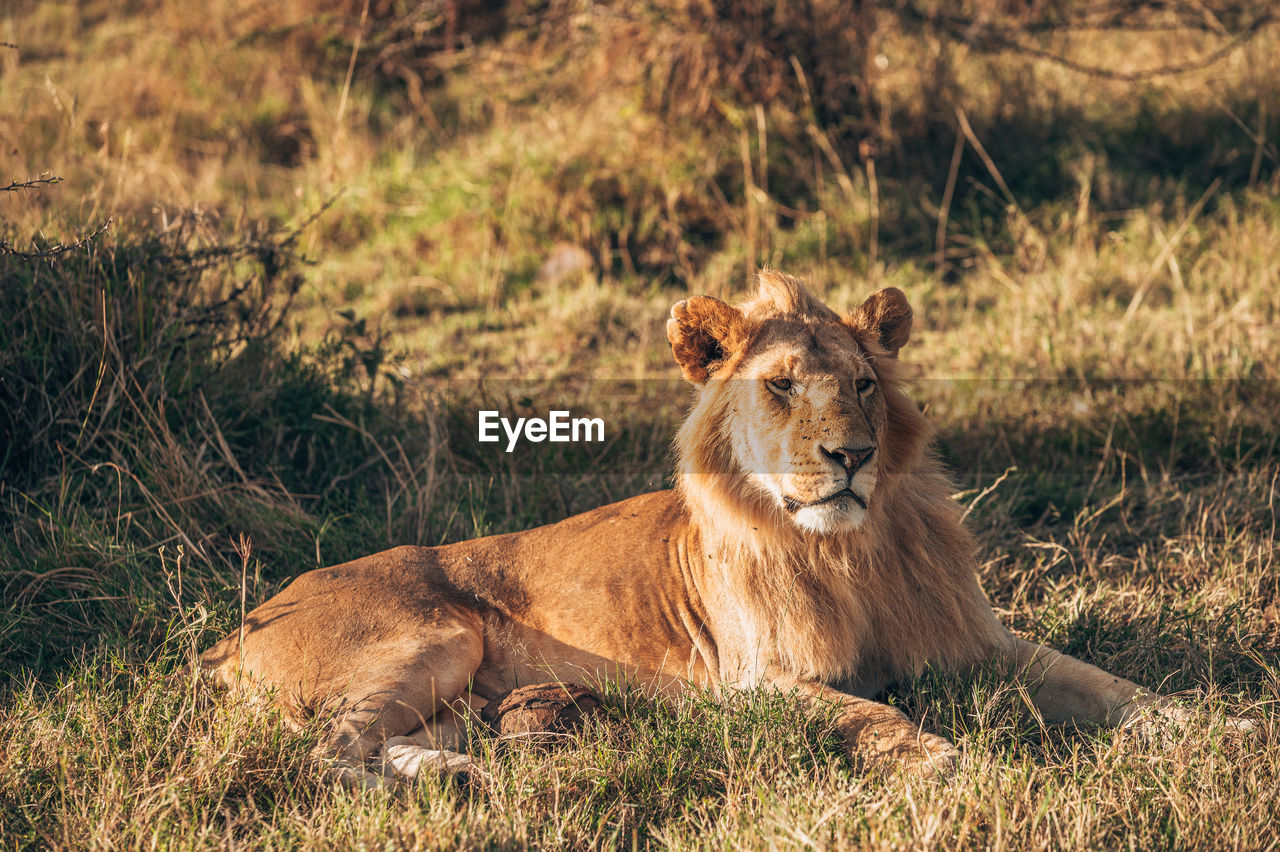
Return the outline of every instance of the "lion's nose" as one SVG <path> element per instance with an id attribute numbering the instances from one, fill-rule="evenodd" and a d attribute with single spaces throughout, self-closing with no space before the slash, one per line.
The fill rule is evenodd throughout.
<path id="1" fill-rule="evenodd" d="M 875 450 L 874 444 L 862 447 L 840 447 L 832 448 L 822 447 L 822 452 L 827 456 L 843 466 L 850 476 L 861 468 L 870 458 Z"/>

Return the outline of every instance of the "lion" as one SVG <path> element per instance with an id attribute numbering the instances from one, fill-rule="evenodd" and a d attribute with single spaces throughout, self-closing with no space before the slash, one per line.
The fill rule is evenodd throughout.
<path id="1" fill-rule="evenodd" d="M 222 683 L 270 696 L 296 724 L 322 713 L 333 721 L 318 748 L 346 784 L 370 785 L 432 773 L 484 771 L 463 751 L 467 716 L 515 686 L 552 680 L 623 679 L 652 691 L 776 689 L 828 710 L 851 757 L 860 765 L 947 772 L 958 750 L 875 697 L 888 685 L 930 669 L 954 674 L 988 664 L 1003 665 L 1027 686 L 1045 719 L 1122 726 L 1143 718 L 1186 719 L 1172 701 L 1077 659 L 1013 635 L 998 619 L 977 579 L 977 551 L 942 465 L 929 448 L 932 427 L 903 390 L 899 352 L 908 341 L 914 315 L 902 290 L 883 288 L 842 316 L 819 301 L 793 276 L 765 270 L 752 297 L 737 306 L 699 295 L 673 305 L 666 329 L 675 360 L 696 395 L 676 438 L 675 488 L 631 498 L 531 530 L 432 547 L 400 547 L 304 574 L 246 616 L 242 627 L 206 651 L 202 661 Z"/>

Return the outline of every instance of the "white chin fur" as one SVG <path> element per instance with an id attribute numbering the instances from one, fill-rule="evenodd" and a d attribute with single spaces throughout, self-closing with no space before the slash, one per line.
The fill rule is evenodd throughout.
<path id="1" fill-rule="evenodd" d="M 791 515 L 796 525 L 809 532 L 822 535 L 828 535 L 855 530 L 861 526 L 866 519 L 867 511 L 851 499 L 843 499 L 834 502 L 801 508 Z"/>

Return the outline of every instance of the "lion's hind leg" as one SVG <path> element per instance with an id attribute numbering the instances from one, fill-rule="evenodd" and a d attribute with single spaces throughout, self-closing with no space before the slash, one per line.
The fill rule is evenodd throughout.
<path id="1" fill-rule="evenodd" d="M 479 723 L 479 711 L 486 702 L 477 696 L 468 693 L 457 699 L 446 709 L 439 711 L 434 719 L 407 735 L 390 738 L 383 742 L 379 758 L 381 771 L 384 776 L 407 780 L 415 779 L 425 772 L 447 775 L 463 774 L 474 779 L 488 777 L 479 763 L 466 753 L 471 725 Z"/>
<path id="2" fill-rule="evenodd" d="M 436 749 L 419 745 L 408 737 L 395 737 L 386 741 L 382 748 L 381 767 L 383 776 L 410 781 L 417 779 L 427 772 L 448 776 L 463 775 L 470 778 L 482 778 L 488 775 L 470 755 L 447 749 Z"/>
<path id="3" fill-rule="evenodd" d="M 326 703 L 336 711 L 333 729 L 317 748 L 317 755 L 328 762 L 330 772 L 345 786 L 365 787 L 378 786 L 384 778 L 411 778 L 426 770 L 448 774 L 479 771 L 469 757 L 454 750 L 463 746 L 461 738 L 442 736 L 441 731 L 459 730 L 458 714 L 468 706 L 469 684 L 483 657 L 483 638 L 477 626 L 456 624 L 432 624 L 422 635 L 381 642 L 368 647 L 343 688 L 329 691 L 337 698 Z M 372 763 L 377 774 L 365 768 Z"/>

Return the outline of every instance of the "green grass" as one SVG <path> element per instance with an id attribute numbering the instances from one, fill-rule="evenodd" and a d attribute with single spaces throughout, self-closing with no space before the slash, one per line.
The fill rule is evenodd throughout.
<path id="1" fill-rule="evenodd" d="M 443 24 L 400 4 L 315 4 L 303 0 L 250 10 L 216 0 L 199 16 L 183 4 L 24 4 L 0 15 L 1 133 L 13 179 L 53 171 L 64 183 L 0 196 L 0 234 L 19 251 L 73 240 L 114 216 L 115 225 L 89 247 L 46 259 L 0 254 L 0 847 L 562 847 L 1276 848 L 1280 595 L 1276 542 L 1280 391 L 1280 179 L 1277 35 L 1270 27 L 1203 70 L 1130 82 L 1086 77 L 1050 60 L 965 42 L 914 3 L 821 22 L 755 8 L 736 17 L 685 2 L 617 4 L 612 15 L 512 4 L 492 19 L 465 10 L 451 46 Z M 324 782 L 308 753 L 320 731 L 287 734 L 278 719 L 194 684 L 185 668 L 197 654 L 298 573 L 400 543 L 432 544 L 532 526 L 663 485 L 671 436 L 687 401 L 662 330 L 670 305 L 693 291 L 736 297 L 758 262 L 806 275 L 832 305 L 853 306 L 879 285 L 903 287 L 917 312 L 907 358 L 981 545 L 981 577 L 1003 619 L 1017 631 L 1205 709 L 1187 730 L 1162 736 L 1041 725 L 1025 698 L 993 672 L 901 684 L 886 698 L 963 750 L 957 777 L 944 783 L 870 774 L 841 755 L 825 725 L 786 697 L 754 692 L 719 705 L 701 694 L 655 701 L 610 684 L 604 715 L 552 749 L 477 738 L 495 780 L 475 789 L 429 780 L 409 791 L 351 794 Z M 1172 30 L 1039 35 L 1045 49 L 1125 72 L 1186 60 L 1223 42 L 1180 6 L 1148 19 Z M 520 413 L 566 407 L 606 418 L 609 443 L 505 454 L 473 439 L 480 406 Z M 564 278 L 539 273 L 558 244 L 586 253 L 588 267 Z M 1223 732 L 1224 714 L 1253 718 L 1259 732 L 1247 741 Z M 782 52 L 751 52 L 766 43 L 796 52 L 805 83 Z"/>

